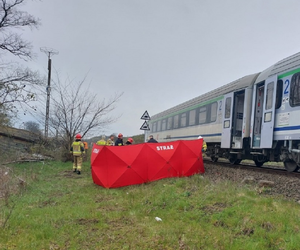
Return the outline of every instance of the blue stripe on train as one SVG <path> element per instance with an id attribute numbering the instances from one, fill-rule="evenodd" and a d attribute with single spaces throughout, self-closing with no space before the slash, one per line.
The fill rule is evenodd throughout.
<path id="1" fill-rule="evenodd" d="M 178 139 L 193 138 L 198 138 L 200 135 L 200 134 L 196 135 L 182 136 L 177 136 L 169 138 L 163 138 L 166 139 Z M 219 136 L 223 135 L 221 133 L 218 133 L 214 134 L 209 134 L 201 135 L 203 137 L 203 138 L 208 137 L 212 137 Z"/>
<path id="2" fill-rule="evenodd" d="M 274 131 L 280 131 L 295 130 L 299 130 L 300 128 L 300 126 L 291 126 L 289 127 L 280 127 L 274 128 Z"/>

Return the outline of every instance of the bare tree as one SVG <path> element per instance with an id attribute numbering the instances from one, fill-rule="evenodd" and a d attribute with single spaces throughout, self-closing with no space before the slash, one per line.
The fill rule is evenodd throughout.
<path id="1" fill-rule="evenodd" d="M 34 27 L 38 27 L 39 23 L 39 20 L 26 12 L 20 11 L 18 7 L 27 1 L 25 0 L 0 0 L 0 34 L 1 32 L 0 41 L 0 49 L 10 53 L 21 58 L 26 59 L 32 58 L 32 48 L 31 44 L 23 39 L 20 33 L 16 32 L 16 29 L 27 27 L 33 28 Z"/>
<path id="2" fill-rule="evenodd" d="M 5 69 L 1 69 L 0 77 L 1 75 L 0 84 L 0 109 L 4 112 L 18 112 L 21 106 L 16 104 L 20 103 L 26 104 L 22 106 L 23 110 L 27 107 L 35 109 L 35 107 L 29 105 L 32 100 L 33 102 L 36 98 L 35 91 L 34 89 L 36 85 L 40 85 L 44 82 L 39 75 L 38 72 L 34 72 L 29 69 L 19 68 L 6 67 Z"/>
<path id="3" fill-rule="evenodd" d="M 22 59 L 27 60 L 32 58 L 32 48 L 31 44 L 23 39 L 20 30 L 26 27 L 32 28 L 39 26 L 39 20 L 26 12 L 19 10 L 19 8 L 28 0 L 0 0 L 0 50 L 3 54 L 8 53 L 18 57 Z M 11 111 L 18 111 L 21 106 L 16 105 L 20 103 L 28 105 L 30 101 L 35 100 L 35 96 L 33 87 L 37 84 L 41 84 L 42 82 L 37 72 L 32 71 L 19 66 L 15 63 L 4 63 L 2 54 L 1 54 L 0 75 L 0 109 L 3 114 L 11 113 Z"/>
<path id="4" fill-rule="evenodd" d="M 84 85 L 86 78 L 77 83 L 70 81 L 64 84 L 60 82 L 54 83 L 54 86 L 51 100 L 52 104 L 50 111 L 50 121 L 49 119 L 50 131 L 54 129 L 58 137 L 63 140 L 65 148 L 69 151 L 69 148 L 76 134 L 80 133 L 83 137 L 94 132 L 96 130 L 98 131 L 117 120 L 109 115 L 110 112 L 115 109 L 115 103 L 119 100 L 123 93 L 115 95 L 107 100 L 98 98 L 96 94 L 92 94 L 89 90 L 89 86 Z"/>
<path id="5" fill-rule="evenodd" d="M 27 121 L 29 122 L 25 122 L 24 125 L 25 130 L 27 130 L 38 135 L 42 135 L 42 133 L 40 129 L 40 124 L 36 122 L 32 121 Z"/>

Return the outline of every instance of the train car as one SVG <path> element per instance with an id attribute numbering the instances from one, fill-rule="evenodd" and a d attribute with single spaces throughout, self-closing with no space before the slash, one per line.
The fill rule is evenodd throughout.
<path id="1" fill-rule="evenodd" d="M 264 71 L 246 76 L 193 99 L 178 105 L 153 116 L 150 122 L 150 129 L 149 133 L 153 135 L 155 139 L 161 142 L 165 141 L 197 139 L 201 134 L 207 144 L 207 155 L 215 162 L 221 157 L 226 158 L 233 164 L 238 164 L 244 159 L 253 160 L 258 167 L 269 161 L 282 161 L 287 171 L 298 171 L 300 164 L 300 111 L 300 53 L 299 53 L 278 62 Z"/>
<path id="2" fill-rule="evenodd" d="M 251 122 L 251 144 L 252 154 L 256 154 L 256 158 L 260 165 L 267 161 L 283 161 L 285 168 L 289 171 L 298 171 L 300 164 L 300 121 L 299 117 L 300 113 L 300 53 L 299 53 L 284 59 L 275 64 L 261 73 L 255 82 L 253 94 Z"/>

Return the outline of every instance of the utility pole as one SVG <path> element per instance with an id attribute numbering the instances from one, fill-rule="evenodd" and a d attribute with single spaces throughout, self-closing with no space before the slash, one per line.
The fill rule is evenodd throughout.
<path id="1" fill-rule="evenodd" d="M 40 48 L 40 51 L 46 53 L 46 54 L 48 57 L 48 84 L 46 90 L 47 94 L 46 111 L 45 128 L 45 135 L 44 133 L 45 138 L 48 138 L 48 134 L 49 116 L 50 98 L 51 86 L 50 88 L 51 80 L 51 55 L 59 54 L 57 53 L 59 52 L 53 49 L 49 48 L 42 47 L 44 48 Z"/>

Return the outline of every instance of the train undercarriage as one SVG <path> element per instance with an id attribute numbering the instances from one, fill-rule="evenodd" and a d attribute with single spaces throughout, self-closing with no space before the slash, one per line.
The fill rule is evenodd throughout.
<path id="1" fill-rule="evenodd" d="M 211 143 L 207 143 L 207 148 L 206 155 L 211 158 L 212 162 L 217 162 L 219 158 L 223 158 L 227 159 L 230 163 L 235 165 L 239 164 L 243 160 L 252 160 L 257 167 L 261 167 L 267 162 L 283 162 L 285 169 L 289 172 L 297 172 L 300 167 L 300 141 L 274 141 L 272 149 L 250 149 L 250 147 L 246 147 L 240 150 L 232 149 L 224 149 L 220 147 L 220 144 Z"/>

